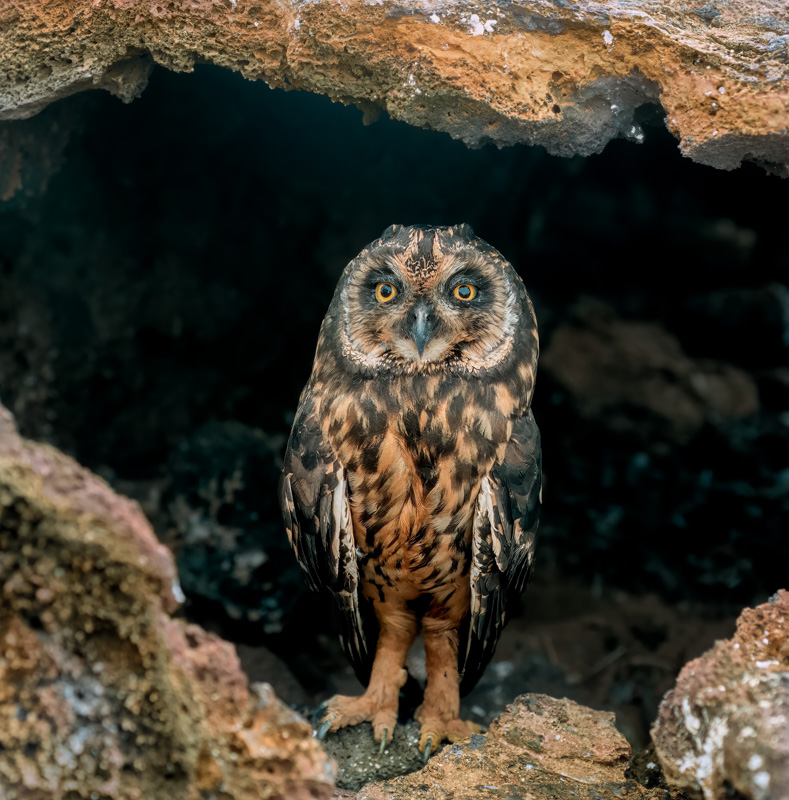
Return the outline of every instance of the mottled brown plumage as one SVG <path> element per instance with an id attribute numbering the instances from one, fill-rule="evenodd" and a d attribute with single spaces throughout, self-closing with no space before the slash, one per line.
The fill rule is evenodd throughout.
<path id="1" fill-rule="evenodd" d="M 391 736 L 397 717 L 398 693 L 406 678 L 405 658 L 420 628 L 424 635 L 428 678 L 423 703 L 416 715 L 422 726 L 420 748 L 431 752 L 442 739 L 458 740 L 470 734 L 474 726 L 459 719 L 459 694 L 475 684 L 492 655 L 511 600 L 522 592 L 529 577 L 541 498 L 539 433 L 530 410 L 538 351 L 538 338 L 532 305 L 520 278 L 502 256 L 463 225 L 447 228 L 392 226 L 346 267 L 321 329 L 313 370 L 301 398 L 286 454 L 280 492 L 287 532 L 311 588 L 328 591 L 337 608 L 342 646 L 367 690 L 360 698 L 334 697 L 328 704 L 326 720 L 332 730 L 369 720 L 382 747 Z"/>

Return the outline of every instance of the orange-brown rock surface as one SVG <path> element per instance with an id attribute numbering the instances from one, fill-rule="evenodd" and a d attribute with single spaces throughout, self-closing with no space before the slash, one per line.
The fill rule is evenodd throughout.
<path id="1" fill-rule="evenodd" d="M 137 505 L 115 494 L 105 483 L 50 446 L 28 443 L 19 437 L 10 416 L 0 405 L 0 796 L 5 800 L 53 800 L 103 797 L 109 800 L 194 800 L 201 798 L 313 800 L 331 795 L 334 767 L 312 737 L 311 726 L 282 704 L 264 683 L 249 687 L 232 646 L 194 626 L 170 618 L 179 591 L 170 553 L 158 543 Z"/>
<path id="2" fill-rule="evenodd" d="M 707 800 L 721 800 L 734 796 L 751 800 L 789 800 L 789 591 L 779 591 L 768 603 L 743 611 L 738 620 L 736 633 L 731 639 L 719 642 L 703 656 L 688 663 L 679 674 L 676 686 L 663 700 L 651 735 L 666 778 L 677 786 Z"/>
<path id="3" fill-rule="evenodd" d="M 551 152 L 564 155 L 597 153 L 612 137 L 644 138 L 632 112 L 645 102 L 662 105 L 668 125 L 686 154 L 700 162 L 728 169 L 749 158 L 784 172 L 789 159 L 789 7 L 773 0 L 722 0 L 712 3 L 660 0 L 563 1 L 527 0 L 519 3 L 373 0 L 324 0 L 274 3 L 267 0 L 187 0 L 10 0 L 0 6 L 0 119 L 28 117 L 56 98 L 93 87 L 105 88 L 127 101 L 140 94 L 153 62 L 185 72 L 199 62 L 214 63 L 276 87 L 305 89 L 359 105 L 373 115 L 378 108 L 415 125 L 442 130 L 473 145 L 485 142 L 542 144 Z"/>
<path id="4" fill-rule="evenodd" d="M 671 794 L 662 788 L 648 788 L 625 776 L 631 753 L 630 745 L 615 728 L 613 714 L 590 709 L 566 699 L 555 699 L 537 693 L 519 696 L 492 724 L 487 735 L 475 734 L 468 741 L 445 747 L 419 772 L 365 786 L 356 794 L 346 792 L 335 795 L 336 800 L 490 800 L 497 798 L 524 800 L 669 800 Z"/>

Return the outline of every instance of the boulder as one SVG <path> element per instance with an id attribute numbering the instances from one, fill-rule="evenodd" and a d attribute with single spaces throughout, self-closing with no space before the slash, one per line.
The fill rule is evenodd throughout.
<path id="1" fill-rule="evenodd" d="M 232 646 L 197 627 L 169 617 L 181 597 L 171 553 L 159 542 L 136 504 L 114 493 L 104 482 L 52 447 L 21 440 L 9 413 L 0 406 L 0 719 L 0 795 L 6 800 L 72 800 L 100 797 L 112 800 L 188 800 L 218 796 L 232 800 L 267 798 L 328 798 L 332 791 L 334 767 L 313 738 L 310 725 L 280 702 L 266 685 L 249 686 Z"/>
<path id="2" fill-rule="evenodd" d="M 364 786 L 355 796 L 349 793 L 336 796 L 366 800 L 489 800 L 495 798 L 569 800 L 665 800 L 671 795 L 662 788 L 648 788 L 625 775 L 631 753 L 630 745 L 614 727 L 614 714 L 589 709 L 566 699 L 556 699 L 538 694 L 520 695 L 491 726 L 487 735 L 475 734 L 467 741 L 445 747 L 420 772 Z"/>
<path id="3" fill-rule="evenodd" d="M 721 800 L 734 796 L 751 800 L 787 800 L 789 796 L 789 591 L 781 590 L 767 603 L 744 611 L 739 618 L 735 635 L 686 665 L 680 673 L 675 688 L 664 697 L 651 735 L 666 779 L 677 787 L 708 800 Z"/>
<path id="4" fill-rule="evenodd" d="M 153 63 L 188 72 L 199 62 L 217 64 L 278 88 L 314 90 L 343 103 L 357 103 L 372 120 L 380 109 L 414 125 L 445 131 L 471 145 L 540 144 L 556 155 L 596 154 L 614 137 L 641 142 L 645 136 L 635 112 L 642 105 L 657 105 L 684 153 L 699 162 L 730 170 L 746 159 L 759 162 L 784 175 L 789 161 L 789 9 L 771 0 L 686 3 L 682 0 L 557 2 L 532 0 L 506 5 L 490 0 L 471 5 L 453 0 L 415 4 L 394 0 L 292 3 L 266 3 L 255 0 L 71 0 L 53 5 L 12 0 L 0 9 L 0 119 L 26 118 L 62 96 L 100 87 L 129 102 L 143 90 Z"/>

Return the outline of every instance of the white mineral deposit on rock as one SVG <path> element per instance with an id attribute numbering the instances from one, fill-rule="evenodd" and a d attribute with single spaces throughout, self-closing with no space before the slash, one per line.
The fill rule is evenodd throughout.
<path id="1" fill-rule="evenodd" d="M 471 31 L 472 36 L 480 36 L 484 35 L 485 28 L 478 15 L 476 14 L 472 14 L 469 21 L 471 25 Z"/>
<path id="2" fill-rule="evenodd" d="M 759 788 L 764 789 L 768 789 L 770 782 L 770 776 L 767 772 L 761 771 L 754 775 L 754 782 Z"/>

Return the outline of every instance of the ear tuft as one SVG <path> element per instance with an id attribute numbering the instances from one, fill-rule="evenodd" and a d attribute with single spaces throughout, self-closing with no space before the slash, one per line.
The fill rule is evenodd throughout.
<path id="1" fill-rule="evenodd" d="M 399 224 L 393 224 L 388 227 L 380 236 L 380 242 L 384 243 L 394 238 L 403 230 L 404 226 Z"/>
<path id="2" fill-rule="evenodd" d="M 456 225 L 451 226 L 450 230 L 453 235 L 464 238 L 471 241 L 477 238 L 471 226 L 467 223 L 461 223 Z"/>

